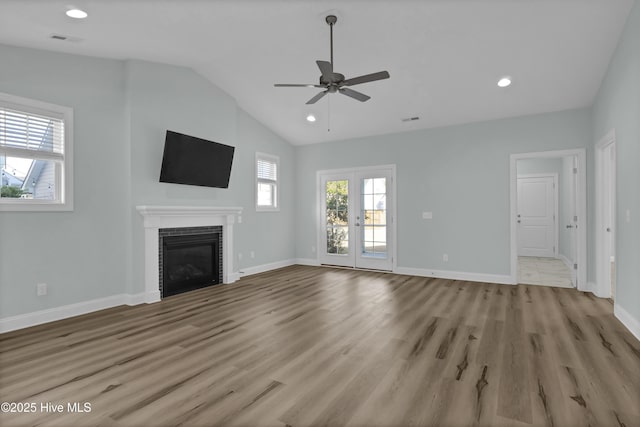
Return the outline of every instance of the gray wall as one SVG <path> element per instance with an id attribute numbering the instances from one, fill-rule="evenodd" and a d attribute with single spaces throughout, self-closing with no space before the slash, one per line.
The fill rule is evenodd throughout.
<path id="1" fill-rule="evenodd" d="M 615 129 L 617 147 L 617 215 L 616 250 L 617 268 L 615 301 L 640 324 L 640 262 L 640 192 L 638 188 L 640 180 L 640 4 L 636 2 L 627 20 L 626 26 L 596 99 L 593 109 L 593 143 L 597 142 L 611 129 Z M 630 222 L 626 221 L 626 210 L 630 210 Z M 592 184 L 590 196 L 594 197 L 594 188 Z M 591 236 L 595 236 L 595 229 L 591 228 Z M 596 213 L 592 209 L 591 216 Z"/>
<path id="2" fill-rule="evenodd" d="M 293 230 L 294 151 L 291 145 L 267 129 L 238 107 L 235 100 L 192 70 L 149 62 L 107 60 L 12 47 L 0 45 L 0 91 L 74 108 L 74 165 L 75 207 L 74 212 L 0 213 L 0 318 L 8 317 L 124 293 L 135 294 L 144 291 L 142 219 L 134 207 L 142 204 L 239 206 L 244 209 L 243 223 L 235 226 L 234 258 L 239 253 L 246 254 L 239 267 L 252 267 L 295 258 Z M 158 183 L 166 129 L 173 130 L 235 146 L 236 150 L 229 190 Z M 254 160 L 255 150 L 279 156 L 282 171 L 280 212 L 256 213 L 254 203 Z M 36 297 L 35 286 L 41 282 L 49 283 L 49 295 Z M 255 259 L 248 256 L 250 251 L 255 251 Z"/>
<path id="3" fill-rule="evenodd" d="M 74 108 L 74 184 L 74 212 L 0 212 L 0 317 L 6 317 L 124 293 L 127 237 L 124 230 L 129 209 L 126 195 L 129 184 L 126 168 L 122 166 L 128 148 L 124 142 L 124 67 L 122 62 L 89 58 L 11 47 L 0 45 L 0 91 L 11 94 Z M 36 285 L 39 281 L 49 284 L 49 295 L 36 298 Z"/>
<path id="4" fill-rule="evenodd" d="M 297 203 L 296 249 L 299 257 L 315 259 L 317 255 L 310 250 L 316 243 L 316 170 L 387 164 L 397 164 L 398 267 L 503 275 L 510 275 L 509 174 L 509 154 L 563 149 L 586 148 L 591 140 L 588 109 L 584 109 L 427 130 L 379 136 L 298 147 L 296 151 L 296 199 Z M 433 220 L 422 220 L 421 211 L 433 211 Z M 442 253 L 449 254 L 449 263 L 442 262 Z"/>

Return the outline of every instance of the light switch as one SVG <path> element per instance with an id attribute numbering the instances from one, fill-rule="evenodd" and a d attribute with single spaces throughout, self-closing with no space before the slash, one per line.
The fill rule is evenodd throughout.
<path id="1" fill-rule="evenodd" d="M 432 219 L 433 217 L 433 213 L 431 212 L 422 212 L 422 218 L 425 219 Z"/>
<path id="2" fill-rule="evenodd" d="M 632 210 L 628 209 L 626 211 L 626 222 L 629 223 L 631 222 L 631 211 Z"/>

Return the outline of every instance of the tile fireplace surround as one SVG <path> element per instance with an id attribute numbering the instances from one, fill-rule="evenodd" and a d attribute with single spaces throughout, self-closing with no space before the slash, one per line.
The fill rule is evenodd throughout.
<path id="1" fill-rule="evenodd" d="M 233 227 L 236 217 L 242 214 L 242 208 L 238 207 L 175 206 L 136 206 L 137 211 L 143 216 L 143 224 L 145 229 L 144 240 L 145 303 L 150 303 L 160 301 L 159 279 L 159 229 L 164 228 L 196 227 L 209 226 L 223 226 L 223 232 L 223 283 L 232 283 L 237 280 L 239 276 L 233 264 Z"/>

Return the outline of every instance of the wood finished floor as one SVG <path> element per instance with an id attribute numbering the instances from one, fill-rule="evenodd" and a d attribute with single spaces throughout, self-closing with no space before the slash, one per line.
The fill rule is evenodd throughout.
<path id="1" fill-rule="evenodd" d="M 38 412 L 30 414 L 0 414 L 0 425 L 113 426 L 437 426 L 640 426 L 640 343 L 613 317 L 611 302 L 575 290 L 536 286 L 509 286 L 317 267 L 295 266 L 245 278 L 232 285 L 221 285 L 173 297 L 156 304 L 131 307 L 119 307 L 37 327 L 0 335 L 0 401 L 38 403 Z M 48 413 L 39 411 L 39 404 L 48 403 L 90 402 L 90 413 Z"/>

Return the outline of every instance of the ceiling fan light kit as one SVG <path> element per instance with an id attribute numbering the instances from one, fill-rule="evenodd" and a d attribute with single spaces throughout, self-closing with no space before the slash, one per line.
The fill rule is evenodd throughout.
<path id="1" fill-rule="evenodd" d="M 324 89 L 309 100 L 306 104 L 314 104 L 328 93 L 340 93 L 347 96 L 362 102 L 369 100 L 369 96 L 344 86 L 352 86 L 365 83 L 390 78 L 388 71 L 382 71 L 347 79 L 343 74 L 334 72 L 333 67 L 333 27 L 337 21 L 336 15 L 328 15 L 325 19 L 326 23 L 330 26 L 330 61 L 317 60 L 316 63 L 321 73 L 319 80 L 319 84 L 275 84 L 274 87 L 315 87 Z"/>

